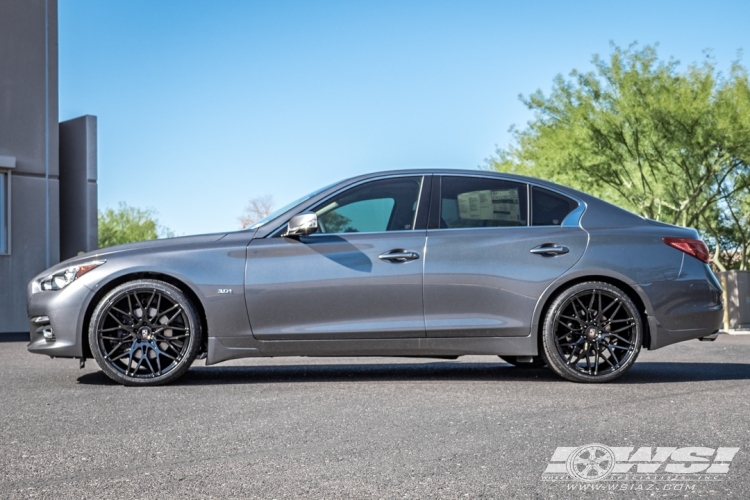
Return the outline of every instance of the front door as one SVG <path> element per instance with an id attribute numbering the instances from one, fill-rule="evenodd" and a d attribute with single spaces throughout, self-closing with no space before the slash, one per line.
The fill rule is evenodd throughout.
<path id="1" fill-rule="evenodd" d="M 312 209 L 318 216 L 318 233 L 296 239 L 274 236 L 252 241 L 248 248 L 245 287 L 247 306 L 253 334 L 259 340 L 363 339 L 425 337 L 422 295 L 425 230 L 415 228 L 423 176 L 408 175 L 372 180 L 346 189 L 329 197 Z"/>

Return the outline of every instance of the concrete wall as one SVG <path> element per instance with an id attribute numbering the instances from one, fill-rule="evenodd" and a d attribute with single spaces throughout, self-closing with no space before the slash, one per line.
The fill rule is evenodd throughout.
<path id="1" fill-rule="evenodd" d="M 743 271 L 734 270 L 717 273 L 724 290 L 725 309 L 724 326 L 724 330 L 746 330 L 750 329 L 750 271 Z"/>
<path id="2" fill-rule="evenodd" d="M 10 222 L 11 232 L 9 255 L 0 255 L 0 333 L 27 331 L 25 287 L 33 276 L 59 260 L 59 230 L 58 105 L 57 0 L 0 0 L 0 155 L 15 158 L 16 166 L 12 170 L 10 186 L 11 196 Z"/>
<path id="3" fill-rule="evenodd" d="M 81 252 L 87 252 L 98 248 L 97 159 L 97 117 L 87 115 L 60 123 L 60 259 L 64 260 L 75 256 Z"/>

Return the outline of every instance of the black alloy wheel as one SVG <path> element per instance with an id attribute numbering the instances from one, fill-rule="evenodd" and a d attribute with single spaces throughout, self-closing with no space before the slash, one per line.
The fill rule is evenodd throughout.
<path id="1" fill-rule="evenodd" d="M 107 376 L 121 384 L 136 386 L 159 385 L 175 380 L 187 371 L 194 360 L 201 344 L 201 324 L 193 306 L 183 292 L 173 285 L 158 280 L 144 279 L 126 283 L 117 287 L 105 295 L 94 310 L 89 326 L 89 340 L 92 352 L 98 364 Z"/>
<path id="2" fill-rule="evenodd" d="M 643 340 L 643 323 L 638 310 L 631 299 L 619 288 L 604 282 L 586 282 L 571 287 L 561 293 L 552 303 L 546 315 L 542 335 L 542 353 L 549 366 L 561 377 L 577 382 L 609 382 L 624 374 L 637 359 Z"/>

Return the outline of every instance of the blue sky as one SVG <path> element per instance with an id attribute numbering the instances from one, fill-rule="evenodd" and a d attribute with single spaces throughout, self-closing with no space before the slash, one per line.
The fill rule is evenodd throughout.
<path id="1" fill-rule="evenodd" d="M 510 125 L 522 126 L 531 117 L 517 96 L 550 88 L 554 75 L 590 69 L 592 54 L 608 55 L 611 41 L 619 45 L 658 43 L 660 56 L 678 58 L 684 65 L 702 60 L 706 48 L 725 69 L 749 44 L 750 1 L 684 1 L 583 2 L 383 1 L 59 0 L 60 121 L 91 113 L 99 119 L 99 207 L 115 207 L 118 202 L 158 211 L 160 222 L 180 235 L 238 229 L 237 218 L 251 198 L 271 194 L 277 207 L 335 180 L 371 171 L 421 167 L 476 168 L 498 147 L 508 145 Z"/>

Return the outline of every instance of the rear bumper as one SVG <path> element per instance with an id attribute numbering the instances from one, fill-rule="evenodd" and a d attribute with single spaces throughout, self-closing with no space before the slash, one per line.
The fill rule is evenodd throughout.
<path id="1" fill-rule="evenodd" d="M 686 257 L 679 277 L 675 280 L 645 284 L 640 285 L 642 290 L 649 296 L 654 313 L 649 312 L 649 322 L 650 338 L 649 349 L 656 349 L 679 342 L 710 336 L 718 332 L 722 324 L 724 309 L 721 286 L 708 266 L 691 257 Z"/>
<path id="2" fill-rule="evenodd" d="M 703 315 L 701 323 L 706 325 L 699 328 L 681 329 L 675 330 L 666 328 L 658 322 L 655 317 L 649 316 L 650 341 L 649 350 L 656 349 L 680 342 L 695 339 L 713 336 L 714 334 L 718 334 L 720 324 L 723 318 L 723 306 L 716 311 L 710 311 Z"/>

